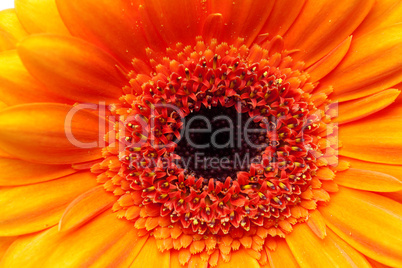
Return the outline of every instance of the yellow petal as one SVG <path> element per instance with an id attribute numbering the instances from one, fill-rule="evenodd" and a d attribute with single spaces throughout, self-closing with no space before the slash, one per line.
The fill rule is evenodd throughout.
<path id="1" fill-rule="evenodd" d="M 0 111 L 0 147 L 6 152 L 25 160 L 48 164 L 68 164 L 78 162 L 85 162 L 101 158 L 101 150 L 98 146 L 100 145 L 98 141 L 103 139 L 105 131 L 103 128 L 105 122 L 93 113 L 79 108 L 60 104 L 25 104 L 4 109 Z"/>
<path id="2" fill-rule="evenodd" d="M 17 159 L 0 158 L 0 185 L 3 186 L 24 185 L 47 181 L 62 177 L 77 172 L 68 165 L 47 165 L 32 163 Z"/>
<path id="3" fill-rule="evenodd" d="M 82 193 L 96 186 L 96 177 L 90 173 L 86 173 L 77 173 L 57 180 L 29 185 L 16 187 L 4 187 L 0 189 L 0 236 L 12 236 L 36 232 L 50 227 L 57 224 L 65 209 L 72 200 Z"/>
<path id="4" fill-rule="evenodd" d="M 117 219 L 116 215 L 108 211 L 103 213 L 90 222 L 71 232 L 58 232 L 57 226 L 41 233 L 17 240 L 6 254 L 1 262 L 0 267 L 14 268 L 27 267 L 38 267 L 51 268 L 56 267 L 60 268 L 69 267 L 128 267 L 133 260 L 138 254 L 148 237 L 138 238 L 137 232 L 128 221 Z"/>
<path id="5" fill-rule="evenodd" d="M 11 37 L 4 31 L 0 29 L 0 52 L 8 50 L 15 48 L 15 43 Z"/>
<path id="6" fill-rule="evenodd" d="M 8 105 L 13 105 L 34 102 L 64 102 L 68 99 L 62 96 L 58 96 L 52 93 L 41 83 L 29 74 L 16 51 L 17 50 L 9 50 L 7 51 L 0 52 L 0 100 Z"/>
<path id="7" fill-rule="evenodd" d="M 60 34 L 69 35 L 69 32 L 62 21 L 58 12 L 56 5 L 55 0 L 15 0 L 15 7 L 18 17 L 25 29 L 30 33 L 55 33 Z"/>
<path id="8" fill-rule="evenodd" d="M 0 110 L 1 110 L 7 107 L 7 106 L 4 102 L 0 101 Z"/>
<path id="9" fill-rule="evenodd" d="M 18 45 L 18 52 L 24 65 L 30 73 L 48 87 L 54 94 L 63 96 L 75 102 L 89 103 L 98 103 L 103 100 L 108 104 L 119 101 L 117 100 L 122 94 L 122 87 L 128 83 L 126 76 L 120 71 L 122 68 L 115 59 L 100 49 L 92 45 L 77 38 L 46 34 L 48 35 L 37 35 L 31 36 Z"/>
<path id="10" fill-rule="evenodd" d="M 0 51 L 12 49 L 16 47 L 17 42 L 27 36 L 27 33 L 19 21 L 14 9 L 8 9 L 0 11 Z M 3 43 L 3 40 L 7 41 Z M 1 44 L 6 44 L 4 45 Z"/>

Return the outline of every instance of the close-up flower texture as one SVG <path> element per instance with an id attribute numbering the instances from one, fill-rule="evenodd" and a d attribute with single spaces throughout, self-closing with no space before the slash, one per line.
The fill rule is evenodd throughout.
<path id="1" fill-rule="evenodd" d="M 285 268 L 294 267 L 402 267 L 402 96 L 402 0 L 19 0 L 15 0 L 15 7 L 0 12 L 0 267 L 148 267 L 152 268 L 207 267 Z"/>

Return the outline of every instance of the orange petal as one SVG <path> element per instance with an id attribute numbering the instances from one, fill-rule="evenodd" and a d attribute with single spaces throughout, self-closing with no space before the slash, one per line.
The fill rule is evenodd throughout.
<path id="1" fill-rule="evenodd" d="M 0 149 L 0 157 L 3 158 L 7 158 L 11 159 L 16 158 L 8 154 Z"/>
<path id="2" fill-rule="evenodd" d="M 142 32 L 142 27 L 139 25 L 140 19 L 138 12 L 139 7 L 138 2 L 107 0 L 102 1 L 94 0 L 79 1 L 61 0 L 56 0 L 57 6 L 62 18 L 70 32 L 74 35 L 97 45 L 109 52 L 127 67 L 131 67 L 131 59 L 136 58 L 145 59 L 145 49 L 148 45 Z"/>
<path id="3" fill-rule="evenodd" d="M 0 53 L 0 100 L 8 105 L 13 105 L 34 102 L 63 102 L 67 99 L 62 96 L 58 96 L 48 91 L 44 85 L 30 75 L 23 64 L 16 51 L 17 50 L 10 50 L 8 51 L 4 51 Z"/>
<path id="4" fill-rule="evenodd" d="M 340 187 L 339 192 L 331 195 L 331 201 L 327 207 L 321 207 L 320 211 L 326 220 L 327 226 L 348 243 L 355 248 L 364 254 L 375 260 L 390 266 L 397 267 L 402 267 L 402 257 L 400 253 L 402 246 L 402 227 L 402 205 L 392 200 L 370 192 L 358 191 L 346 188 Z"/>
<path id="5" fill-rule="evenodd" d="M 402 149 L 402 140 L 401 136 L 402 130 L 402 119 L 399 114 L 395 114 L 396 117 L 391 117 L 369 118 L 365 120 L 358 121 L 344 125 L 339 128 L 339 138 L 342 142 L 342 147 L 339 153 L 341 155 L 367 161 L 390 164 L 398 164 L 402 163 L 402 154 L 400 153 Z"/>
<path id="6" fill-rule="evenodd" d="M 260 268 L 260 265 L 259 265 L 257 260 L 253 258 L 249 255 L 243 250 L 239 250 L 237 251 L 232 251 L 231 254 L 230 261 L 228 262 L 224 262 L 222 258 L 219 259 L 218 266 L 216 267 L 223 268 L 245 268 L 243 267 L 252 268 Z"/>
<path id="7" fill-rule="evenodd" d="M 276 240 L 277 242 L 277 247 L 274 252 L 266 248 L 267 256 L 268 254 L 269 263 L 272 268 L 284 268 L 282 267 L 291 268 L 298 268 L 299 266 L 288 246 L 284 239 L 281 238 Z"/>
<path id="8" fill-rule="evenodd" d="M 374 0 L 342 0 L 338 1 L 326 0 L 314 0 L 307 2 L 299 16 L 287 33 L 284 36 L 286 47 L 294 49 L 299 49 L 302 51 L 292 57 L 295 59 L 305 61 L 308 67 L 326 55 L 336 47 L 350 35 L 364 19 L 373 5 Z"/>
<path id="9" fill-rule="evenodd" d="M 5 151 L 22 159 L 34 162 L 49 164 L 65 164 L 90 161 L 96 159 L 101 158 L 101 151 L 98 147 L 98 140 L 103 138 L 104 130 L 100 131 L 104 123 L 99 117 L 90 112 L 82 110 L 72 110 L 73 106 L 58 104 L 25 104 L 4 109 L 0 111 L 0 147 Z M 79 105 L 75 108 L 79 109 Z"/>
<path id="10" fill-rule="evenodd" d="M 47 182 L 16 187 L 3 187 L 0 191 L 0 236 L 12 236 L 30 233 L 45 229 L 54 225 L 58 222 L 64 210 L 71 201 L 79 195 L 96 185 L 96 177 L 90 173 L 78 173 L 59 179 Z"/>
<path id="11" fill-rule="evenodd" d="M 369 262 L 372 267 L 373 268 L 389 268 L 389 266 L 387 266 L 378 262 L 374 260 L 369 258 L 366 256 L 367 261 Z"/>
<path id="12" fill-rule="evenodd" d="M 316 82 L 324 77 L 334 69 L 341 61 L 345 56 L 349 49 L 352 41 L 352 35 L 344 41 L 330 52 L 323 58 L 306 70 L 310 76 L 310 82 Z"/>
<path id="13" fill-rule="evenodd" d="M 334 95 L 332 98 L 344 101 L 364 97 L 391 87 L 402 81 L 402 68 L 400 56 L 402 53 L 402 47 L 400 43 L 402 36 L 402 24 L 398 24 L 393 26 L 379 29 L 371 32 L 359 38 L 354 39 L 348 54 L 335 70 L 327 76 L 321 82 L 321 87 L 324 88 L 331 85 L 334 87 Z"/>
<path id="14" fill-rule="evenodd" d="M 85 102 L 98 103 L 103 100 L 108 104 L 115 102 L 121 96 L 122 92 L 121 88 L 127 83 L 127 78 L 120 71 L 122 67 L 110 55 L 86 42 L 76 38 L 52 35 L 36 35 L 25 39 L 18 47 L 18 52 L 25 66 L 32 75 L 45 84 L 48 88 L 57 93 L 77 102 Z"/>
<path id="15" fill-rule="evenodd" d="M 0 52 L 8 50 L 15 48 L 16 43 L 15 42 L 7 33 L 0 29 Z"/>
<path id="16" fill-rule="evenodd" d="M 17 159 L 0 158 L 0 185 L 3 186 L 24 185 L 47 181 L 62 177 L 77 172 L 68 165 L 63 166 L 57 165 L 47 165 L 32 163 Z"/>
<path id="17" fill-rule="evenodd" d="M 202 35 L 204 39 L 206 42 L 210 42 L 212 38 L 216 38 L 220 36 L 222 30 L 223 22 L 222 14 L 218 13 L 214 13 L 216 14 L 209 14 L 204 23 L 202 31 Z"/>
<path id="18" fill-rule="evenodd" d="M 208 261 L 206 261 L 202 260 L 199 254 L 197 255 L 192 255 L 192 256 L 189 262 L 188 267 L 189 268 L 208 268 Z"/>
<path id="19" fill-rule="evenodd" d="M 15 9 L 19 19 L 24 27 L 30 33 L 54 33 L 68 35 L 70 34 L 61 19 L 59 14 L 54 0 L 15 0 Z"/>
<path id="20" fill-rule="evenodd" d="M 4 102 L 0 101 L 0 110 L 1 110 L 7 107 L 7 106 Z"/>
<path id="21" fill-rule="evenodd" d="M 90 222 L 72 232 L 58 232 L 57 227 L 54 227 L 49 230 L 27 238 L 19 239 L 13 244 L 2 260 L 3 267 L 42 267 L 46 268 L 57 267 L 128 267 L 133 260 L 138 254 L 148 237 L 138 238 L 136 231 L 128 221 L 122 220 L 118 220 L 115 215 L 109 211 L 100 215 Z"/>
<path id="22" fill-rule="evenodd" d="M 291 0 L 283 0 L 279 1 L 272 1 L 275 2 L 273 9 L 261 31 L 262 34 L 267 33 L 273 37 L 277 35 L 283 36 L 293 23 L 301 11 L 306 1 L 304 0 L 297 1 Z"/>
<path id="23" fill-rule="evenodd" d="M 338 185 L 335 182 L 331 181 L 323 181 L 322 184 L 322 189 L 323 189 L 328 192 L 337 192 L 339 189 Z"/>
<path id="24" fill-rule="evenodd" d="M 10 246 L 18 237 L 0 237 L 0 261 Z"/>
<path id="25" fill-rule="evenodd" d="M 314 210 L 316 211 L 311 212 L 308 219 L 306 223 L 314 233 L 315 234 L 320 238 L 323 239 L 325 238 L 327 234 L 326 229 L 326 225 L 324 219 L 321 214 L 318 210 Z"/>
<path id="26" fill-rule="evenodd" d="M 0 40 L 7 40 L 7 42 L 0 41 L 0 51 L 14 49 L 17 42 L 27 36 L 27 33 L 20 23 L 14 9 L 9 9 L 0 11 Z"/>
<path id="27" fill-rule="evenodd" d="M 127 268 L 134 260 L 147 242 L 148 240 L 148 235 L 142 237 L 138 237 L 135 230 L 132 229 L 132 225 L 130 225 L 131 229 L 125 228 L 126 232 L 122 238 L 120 237 L 105 253 L 101 254 L 95 250 L 93 253 L 89 254 L 83 258 L 89 258 L 93 255 L 100 256 L 94 263 L 91 267 L 110 267 Z M 81 265 L 78 260 L 76 265 Z M 121 236 L 121 229 L 119 234 Z"/>
<path id="28" fill-rule="evenodd" d="M 346 171 L 337 173 L 335 178 L 335 182 L 340 185 L 350 188 L 361 190 L 371 191 L 378 192 L 396 192 L 402 190 L 402 181 L 390 175 L 383 173 L 374 171 L 351 168 Z"/>
<path id="29" fill-rule="evenodd" d="M 354 31 L 353 35 L 357 37 L 365 34 L 373 30 L 392 25 L 401 22 L 402 6 L 402 2 L 399 0 L 381 0 L 376 2 L 373 7 L 370 11 L 368 15 L 359 27 Z"/>
<path id="30" fill-rule="evenodd" d="M 398 192 L 380 193 L 381 195 L 396 201 L 400 203 L 402 203 L 402 191 L 398 191 Z"/>
<path id="31" fill-rule="evenodd" d="M 153 238 L 149 238 L 138 255 L 130 266 L 130 267 L 134 268 L 141 267 L 169 267 L 170 265 L 170 251 L 160 252 L 157 247 L 156 244 L 156 240 Z"/>
<path id="32" fill-rule="evenodd" d="M 400 180 L 402 180 L 402 166 L 390 165 L 381 164 L 377 163 L 363 161 L 351 158 L 343 157 L 339 158 L 342 160 L 348 161 L 350 163 L 350 167 L 353 168 L 364 170 L 369 170 L 383 173 L 388 174 L 399 179 Z"/>
<path id="33" fill-rule="evenodd" d="M 182 249 L 177 253 L 179 253 L 177 257 L 178 257 L 179 263 L 183 265 L 188 264 L 189 261 L 191 257 L 191 253 L 189 249 Z"/>
<path id="34" fill-rule="evenodd" d="M 146 221 L 145 226 L 148 231 L 152 230 L 157 227 L 159 223 L 159 219 L 155 217 L 148 217 Z"/>
<path id="35" fill-rule="evenodd" d="M 367 121 L 375 120 L 379 120 L 387 118 L 395 118 L 393 119 L 399 118 L 402 113 L 402 95 L 400 94 L 397 98 L 394 103 L 389 106 L 385 109 L 384 109 L 379 113 L 372 114 L 369 118 L 365 118 L 360 121 L 362 121 L 366 122 Z M 399 90 L 402 90 L 402 83 L 401 83 L 392 88 L 395 88 Z"/>
<path id="36" fill-rule="evenodd" d="M 210 6 L 208 9 L 210 13 L 218 13 L 222 14 L 223 20 L 223 28 L 221 37 L 224 41 L 235 42 L 238 37 L 245 38 L 245 43 L 249 46 L 261 30 L 265 23 L 274 5 L 274 1 L 259 0 L 251 1 L 227 1 L 215 0 L 206 3 Z"/>
<path id="37" fill-rule="evenodd" d="M 363 98 L 346 102 L 342 102 L 338 105 L 338 109 L 339 115 L 335 120 L 341 124 L 350 122 L 366 117 L 383 109 L 392 104 L 399 95 L 401 90 L 393 89 L 388 89 L 373 95 Z"/>
<path id="38" fill-rule="evenodd" d="M 206 2 L 182 0 L 171 1 L 147 0 L 145 1 L 141 1 L 141 6 L 144 10 L 143 11 L 147 16 L 154 31 L 158 33 L 164 41 L 166 43 L 170 45 L 174 45 L 178 42 L 185 44 L 191 44 L 195 42 L 195 37 L 201 34 L 202 24 L 207 14 L 201 10 L 206 9 Z M 152 47 L 153 43 L 149 42 L 149 43 Z"/>
<path id="39" fill-rule="evenodd" d="M 116 199 L 112 194 L 106 192 L 102 185 L 100 185 L 88 191 L 77 197 L 74 201 L 69 204 L 59 222 L 59 231 L 66 231 L 73 228 L 77 228 L 88 221 L 104 211 L 111 208 Z"/>
<path id="40" fill-rule="evenodd" d="M 154 18 L 151 18 L 149 14 L 148 13 L 148 9 L 143 6 L 145 5 L 139 5 L 138 8 L 138 12 L 140 17 L 142 32 L 144 36 L 143 37 L 147 42 L 149 44 L 150 48 L 154 49 L 158 51 L 167 47 L 166 43 L 162 36 L 160 35 L 165 34 L 163 30 L 161 32 L 155 30 L 155 26 L 153 23 Z M 162 28 L 165 26 L 163 25 L 157 25 Z"/>
<path id="41" fill-rule="evenodd" d="M 182 251 L 172 250 L 171 251 L 171 255 L 170 259 L 171 263 L 170 264 L 170 268 L 183 268 L 188 267 L 187 265 L 185 266 L 180 264 L 179 257 L 179 253 Z"/>
<path id="42" fill-rule="evenodd" d="M 366 259 L 359 253 L 330 231 L 328 231 L 327 238 L 321 239 L 312 232 L 306 224 L 296 224 L 292 233 L 286 236 L 286 241 L 296 259 L 301 267 L 366 267 L 370 267 Z"/>

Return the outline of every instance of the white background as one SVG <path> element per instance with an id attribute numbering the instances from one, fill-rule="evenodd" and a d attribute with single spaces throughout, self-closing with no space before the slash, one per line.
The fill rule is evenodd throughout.
<path id="1" fill-rule="evenodd" d="M 9 8 L 13 8 L 14 6 L 14 0 L 0 0 L 0 10 L 8 9 Z"/>

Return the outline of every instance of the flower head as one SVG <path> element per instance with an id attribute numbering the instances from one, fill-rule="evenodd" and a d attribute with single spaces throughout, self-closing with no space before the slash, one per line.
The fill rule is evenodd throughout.
<path id="1" fill-rule="evenodd" d="M 16 0 L 16 9 L 0 12 L 1 54 L 0 164 L 2 168 L 0 196 L 0 237 L 6 251 L 0 265 L 7 267 L 33 266 L 166 267 L 250 267 L 345 266 L 369 267 L 379 264 L 401 266 L 401 183 L 399 124 L 401 68 L 401 30 L 399 1 L 267 1 L 80 1 L 50 0 L 40 1 Z"/>

